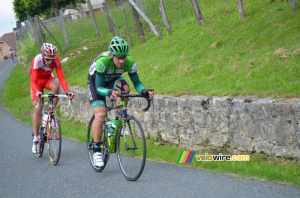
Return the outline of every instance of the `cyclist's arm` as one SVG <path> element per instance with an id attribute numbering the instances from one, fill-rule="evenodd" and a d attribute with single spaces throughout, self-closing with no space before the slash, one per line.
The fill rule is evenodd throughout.
<path id="1" fill-rule="evenodd" d="M 36 69 L 32 69 L 31 74 L 31 83 L 32 89 L 38 92 L 42 92 L 42 90 L 38 90 L 37 82 L 38 76 L 38 70 Z"/>
<path id="2" fill-rule="evenodd" d="M 141 94 L 141 90 L 146 88 L 144 86 L 142 83 L 139 78 L 138 74 L 136 73 L 134 74 L 129 74 L 129 76 L 132 82 L 133 83 L 136 90 L 139 94 Z"/>
<path id="3" fill-rule="evenodd" d="M 105 75 L 102 75 L 96 74 L 95 81 L 96 93 L 101 96 L 105 97 L 109 95 L 108 94 L 109 89 L 105 88 Z"/>
<path id="4" fill-rule="evenodd" d="M 69 92 L 68 89 L 68 85 L 63 73 L 60 62 L 59 65 L 59 67 L 55 67 L 56 73 L 62 87 L 62 88 L 66 93 Z"/>

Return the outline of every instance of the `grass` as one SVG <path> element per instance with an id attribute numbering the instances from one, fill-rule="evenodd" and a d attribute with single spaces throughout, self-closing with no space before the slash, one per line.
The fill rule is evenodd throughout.
<path id="1" fill-rule="evenodd" d="M 235 0 L 224 4 L 224 1 L 212 1 L 206 0 L 199 2 L 206 24 L 202 26 L 198 25 L 195 18 L 189 1 L 176 0 L 165 3 L 166 10 L 172 29 L 173 33 L 170 37 L 165 29 L 158 8 L 158 1 L 150 0 L 144 6 L 153 24 L 158 25 L 164 34 L 164 39 L 156 37 L 146 23 L 142 20 L 147 43 L 139 44 L 131 14 L 128 5 L 125 6 L 133 44 L 130 54 L 136 61 L 140 77 L 146 86 L 155 89 L 157 93 L 179 96 L 188 94 L 192 95 L 223 96 L 227 95 L 236 96 L 255 95 L 262 98 L 268 97 L 281 98 L 294 98 L 300 96 L 300 72 L 299 68 L 300 56 L 292 53 L 299 49 L 300 39 L 300 9 L 292 10 L 286 1 L 259 1 L 251 0 L 243 2 L 246 15 L 246 20 L 240 19 Z M 67 79 L 70 84 L 86 88 L 86 78 L 91 61 L 100 53 L 107 50 L 107 45 L 112 36 L 109 30 L 106 17 L 103 13 L 97 13 L 96 18 L 101 36 L 96 38 L 92 23 L 89 18 L 79 20 L 75 22 L 67 22 L 66 26 L 71 47 L 68 51 L 64 49 L 60 25 L 48 27 L 50 31 L 62 46 L 63 51 L 58 55 L 62 58 L 71 57 L 63 66 Z M 124 19 L 121 8 L 112 8 L 111 13 L 112 17 L 121 34 L 125 37 Z M 284 57 L 274 54 L 280 48 L 288 49 L 289 53 Z M 46 33 L 47 41 L 54 43 L 56 42 Z M 83 46 L 88 47 L 86 51 L 81 50 Z"/>
<path id="2" fill-rule="evenodd" d="M 168 35 L 163 25 L 156 0 L 147 0 L 144 6 L 148 15 L 153 24 L 158 25 L 164 35 L 163 39 L 154 36 L 147 24 L 142 20 L 147 42 L 143 44 L 139 44 L 129 8 L 125 6 L 133 43 L 130 54 L 136 61 L 140 78 L 146 87 L 153 88 L 157 94 L 180 95 L 232 96 L 255 95 L 259 97 L 290 98 L 300 98 L 300 72 L 299 68 L 300 56 L 292 53 L 299 49 L 300 43 L 300 9 L 292 10 L 286 1 L 258 1 L 254 0 L 244 1 L 244 7 L 246 15 L 245 21 L 240 19 L 235 0 L 230 2 L 205 0 L 198 2 L 205 20 L 205 26 L 198 25 L 189 2 L 180 0 L 164 1 L 166 10 L 172 29 L 172 36 Z M 108 31 L 106 16 L 98 12 L 96 16 L 101 37 L 96 37 L 90 19 L 84 19 L 66 24 L 71 48 L 67 50 L 64 49 L 60 26 L 53 26 L 48 28 L 62 46 L 63 51 L 59 52 L 60 58 L 70 57 L 69 61 L 62 66 L 67 80 L 70 85 L 86 88 L 86 79 L 91 61 L 100 53 L 107 50 L 107 45 L 112 36 Z M 296 159 L 277 158 L 273 156 L 267 156 L 263 154 L 245 153 L 250 155 L 250 162 L 199 162 L 195 160 L 190 164 L 179 164 L 177 165 L 208 170 L 217 173 L 231 174 L 239 177 L 256 178 L 290 184 L 300 187 L 300 164 Z M 26 40 L 19 41 L 19 54 L 22 58 L 22 66 L 18 65 L 5 83 L 5 87 L 1 101 L 17 118 L 31 125 L 31 120 L 33 108 L 30 98 L 30 79 L 28 71 L 31 59 L 38 53 L 38 49 L 33 42 L 33 38 L 29 36 Z M 174 164 L 183 149 L 152 139 L 147 139 L 148 160 Z M 87 123 L 83 123 L 60 116 L 63 136 L 82 142 L 86 141 Z M 111 12 L 112 18 L 122 34 L 126 35 L 122 15 L 119 8 L 113 8 Z M 232 155 L 229 148 L 219 148 L 219 150 L 202 150 L 196 151 L 196 155 L 224 153 Z M 282 58 L 274 53 L 281 48 L 287 49 L 291 52 Z M 54 42 L 47 34 L 47 42 Z M 81 50 L 85 46 L 89 50 Z M 123 76 L 128 79 L 127 75 Z"/>

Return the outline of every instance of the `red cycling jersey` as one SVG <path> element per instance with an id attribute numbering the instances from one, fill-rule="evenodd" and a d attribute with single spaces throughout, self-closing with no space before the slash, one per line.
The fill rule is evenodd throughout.
<path id="1" fill-rule="evenodd" d="M 54 67 L 56 72 L 56 73 L 61 85 L 63 90 L 68 93 L 68 86 L 67 81 L 66 81 L 62 71 L 60 59 L 56 56 L 54 62 L 53 60 L 49 68 L 44 63 L 42 54 L 38 54 L 32 61 L 30 70 L 31 78 L 31 97 L 33 102 L 36 98 L 36 92 L 38 89 L 38 92 L 42 92 L 43 86 L 47 89 L 51 90 L 49 86 L 50 82 L 54 79 L 56 79 L 53 74 L 53 73 Z"/>

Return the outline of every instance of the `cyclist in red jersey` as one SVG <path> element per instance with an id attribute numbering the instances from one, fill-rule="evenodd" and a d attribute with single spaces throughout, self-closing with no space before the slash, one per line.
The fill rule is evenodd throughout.
<path id="1" fill-rule="evenodd" d="M 65 80 L 61 66 L 60 58 L 56 56 L 57 50 L 55 46 L 49 43 L 44 43 L 41 48 L 41 53 L 34 57 L 32 61 L 30 70 L 31 80 L 31 97 L 34 107 L 38 104 L 39 100 L 38 95 L 42 94 L 44 88 L 51 90 L 55 94 L 59 94 L 60 83 L 62 88 L 66 93 L 68 97 L 68 99 L 72 99 L 75 95 L 71 92 L 69 92 L 67 81 Z M 38 132 L 41 120 L 41 115 L 43 107 L 43 103 L 41 102 L 39 107 L 34 109 L 33 120 L 33 136 L 34 134 L 33 141 L 32 152 L 37 153 Z M 55 109 L 58 101 L 58 97 L 53 100 L 54 109 Z M 53 69 L 55 69 L 59 82 L 53 74 Z"/>

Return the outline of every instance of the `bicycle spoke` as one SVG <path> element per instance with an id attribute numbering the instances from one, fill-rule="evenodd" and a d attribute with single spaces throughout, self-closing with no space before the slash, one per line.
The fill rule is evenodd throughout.
<path id="1" fill-rule="evenodd" d="M 44 131 L 43 133 L 42 129 L 39 130 L 38 139 L 38 148 L 39 152 L 35 154 L 37 155 L 36 156 L 40 158 L 42 156 L 44 148 Z"/>
<path id="2" fill-rule="evenodd" d="M 134 181 L 138 179 L 142 173 L 145 165 L 146 157 L 146 143 L 144 134 L 143 129 L 139 121 L 134 117 L 130 117 L 132 118 L 125 123 L 125 131 L 122 125 L 119 130 L 117 148 L 118 161 L 122 172 L 127 180 Z"/>
<path id="3" fill-rule="evenodd" d="M 47 128 L 48 132 L 47 141 L 48 155 L 50 162 L 52 165 L 56 165 L 58 162 L 60 157 L 61 147 L 61 130 L 58 118 L 57 119 L 56 114 L 51 121 L 55 123 L 55 128 L 52 128 L 51 124 L 49 121 L 47 124 Z"/>

